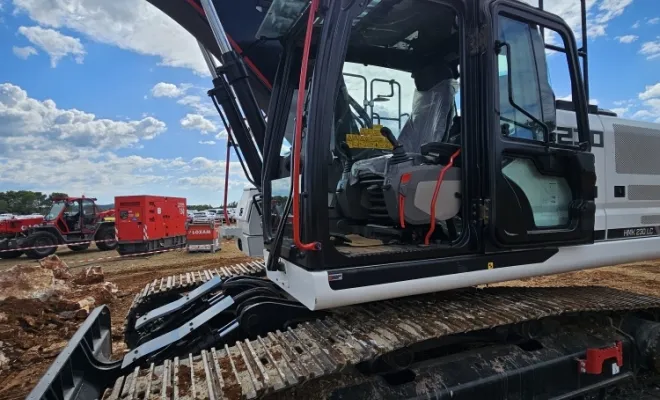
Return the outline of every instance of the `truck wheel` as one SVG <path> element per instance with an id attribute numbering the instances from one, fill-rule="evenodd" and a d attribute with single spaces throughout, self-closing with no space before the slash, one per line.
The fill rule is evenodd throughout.
<path id="1" fill-rule="evenodd" d="M 12 251 L 4 251 L 0 252 L 0 259 L 14 259 L 20 257 L 23 253 L 23 251 L 19 250 L 14 250 Z"/>
<path id="2" fill-rule="evenodd" d="M 115 230 L 113 226 L 102 226 L 99 230 L 95 238 L 96 242 L 95 243 L 97 247 L 100 251 L 106 251 L 113 250 L 117 248 L 117 243 L 115 235 Z"/>
<path id="3" fill-rule="evenodd" d="M 87 243 L 75 245 L 71 245 L 67 246 L 70 250 L 75 251 L 80 251 L 87 250 L 90 246 L 91 242 L 89 243 Z"/>
<path id="4" fill-rule="evenodd" d="M 55 253 L 57 249 L 57 238 L 53 234 L 43 231 L 41 232 L 35 232 L 28 237 L 27 241 L 28 247 L 33 248 L 25 251 L 28 258 L 35 259 L 40 259 L 46 257 Z"/>

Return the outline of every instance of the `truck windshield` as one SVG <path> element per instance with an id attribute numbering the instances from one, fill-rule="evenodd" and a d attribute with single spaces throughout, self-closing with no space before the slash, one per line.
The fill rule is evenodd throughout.
<path id="1" fill-rule="evenodd" d="M 51 221 L 57 219 L 57 218 L 66 205 L 66 201 L 59 201 L 53 203 L 51 208 L 48 214 L 46 215 L 45 220 L 47 221 Z"/>

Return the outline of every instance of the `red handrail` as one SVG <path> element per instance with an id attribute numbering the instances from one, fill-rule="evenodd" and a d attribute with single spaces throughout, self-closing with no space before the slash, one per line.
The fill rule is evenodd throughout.
<path id="1" fill-rule="evenodd" d="M 452 167 L 455 159 L 460 153 L 461 149 L 457 149 L 451 156 L 448 164 L 444 166 L 441 170 L 437 179 L 435 188 L 431 203 L 430 214 L 431 218 L 430 223 L 430 228 L 427 234 L 426 233 L 424 244 L 429 245 L 431 236 L 434 232 L 436 223 L 435 216 L 435 208 L 439 191 L 445 174 L 448 169 Z"/>
<path id="2" fill-rule="evenodd" d="M 309 243 L 305 243 L 301 242 L 300 223 L 300 159 L 302 135 L 302 124 L 303 110 L 305 98 L 305 88 L 313 28 L 314 19 L 319 5 L 319 0 L 312 0 L 310 5 L 304 43 L 301 69 L 299 81 L 296 112 L 296 124 L 293 155 L 292 154 L 293 162 L 292 183 L 293 187 L 293 240 L 296 247 L 301 250 L 318 250 L 321 244 L 317 242 Z"/>

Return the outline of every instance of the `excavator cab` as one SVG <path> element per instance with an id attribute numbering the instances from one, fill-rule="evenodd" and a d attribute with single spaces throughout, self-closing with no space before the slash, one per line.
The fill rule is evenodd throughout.
<path id="1" fill-rule="evenodd" d="M 559 247 L 593 242 L 595 174 L 585 96 L 576 43 L 570 28 L 558 17 L 516 1 L 475 2 L 390 0 L 351 3 L 329 2 L 318 8 L 309 30 L 306 25 L 310 1 L 274 1 L 271 5 L 256 37 L 280 42 L 283 49 L 277 78 L 268 115 L 277 119 L 298 111 L 286 124 L 270 124 L 266 133 L 263 190 L 264 202 L 287 199 L 287 218 L 263 221 L 267 255 L 279 260 L 270 265 L 269 277 L 285 285 L 292 280 L 290 270 L 327 271 L 330 289 L 355 288 L 408 279 L 417 279 L 526 263 L 529 257 L 550 257 Z M 551 85 L 544 35 L 553 39 L 552 49 L 562 52 L 563 59 L 551 65 L 570 77 L 578 139 L 569 145 L 557 142 L 556 88 Z M 375 81 L 391 85 L 391 91 L 374 95 Z M 278 156 L 299 139 L 300 151 Z M 302 89 L 304 105 L 299 108 L 295 98 Z M 301 120 L 300 135 L 294 137 L 296 118 Z M 472 19 L 476 9 L 487 25 Z M 455 257 L 468 258 L 472 262 L 455 264 Z M 506 262 L 499 263 L 500 253 L 506 253 Z M 299 76 L 303 65 L 307 66 L 306 76 Z M 300 175 L 295 176 L 294 164 L 298 162 Z M 300 196 L 296 198 L 293 189 L 297 184 Z M 302 290 L 295 298 L 306 297 Z"/>

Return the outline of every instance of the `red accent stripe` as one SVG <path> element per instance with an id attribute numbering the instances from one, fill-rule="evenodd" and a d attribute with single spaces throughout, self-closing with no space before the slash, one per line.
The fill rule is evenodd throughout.
<path id="1" fill-rule="evenodd" d="M 300 159 L 302 135 L 302 118 L 305 99 L 305 87 L 313 29 L 313 24 L 319 2 L 319 0 L 312 0 L 310 6 L 304 43 L 301 70 L 299 79 L 298 96 L 297 101 L 295 134 L 293 158 L 293 173 L 292 177 L 293 191 L 293 238 L 295 246 L 302 250 L 317 250 L 320 246 L 319 242 L 313 243 L 302 243 L 300 235 L 300 190 L 299 186 L 300 182 Z"/>
<path id="2" fill-rule="evenodd" d="M 228 186 L 230 159 L 230 150 L 231 132 L 229 128 L 228 130 L 226 156 L 225 180 L 224 185 L 224 211 L 225 223 L 229 225 L 228 210 L 227 212 L 228 190 Z"/>
<path id="3" fill-rule="evenodd" d="M 270 90 L 272 90 L 272 85 L 251 60 L 247 56 L 243 56 L 244 60 L 248 66 L 254 73 L 261 82 Z M 202 7 L 193 0 L 184 0 L 189 4 L 203 17 L 206 19 L 205 13 Z M 233 39 L 228 33 L 227 36 L 231 46 L 241 55 L 243 55 L 243 52 L 241 48 Z"/>
<path id="4" fill-rule="evenodd" d="M 445 174 L 448 169 L 452 167 L 455 159 L 460 153 L 460 148 L 455 152 L 454 152 L 450 158 L 449 163 L 442 168 L 437 179 L 435 188 L 431 203 L 430 214 L 431 218 L 430 223 L 430 228 L 425 238 L 425 245 L 429 245 L 431 235 L 432 235 L 435 229 L 436 222 L 435 219 L 435 208 L 439 191 Z"/>

